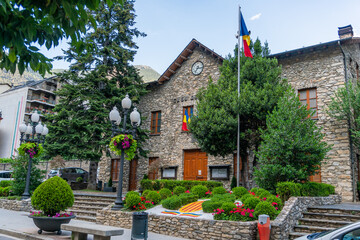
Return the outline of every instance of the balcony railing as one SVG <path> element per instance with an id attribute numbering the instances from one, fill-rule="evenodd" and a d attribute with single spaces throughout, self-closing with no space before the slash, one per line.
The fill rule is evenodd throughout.
<path id="1" fill-rule="evenodd" d="M 42 102 L 50 104 L 55 105 L 55 100 L 51 100 L 43 97 L 35 96 L 28 95 L 27 100 Z"/>

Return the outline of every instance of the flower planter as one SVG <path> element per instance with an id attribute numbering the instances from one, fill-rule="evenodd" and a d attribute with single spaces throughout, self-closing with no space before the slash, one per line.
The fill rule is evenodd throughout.
<path id="1" fill-rule="evenodd" d="M 38 233 L 40 234 L 43 232 L 41 231 L 53 232 L 57 232 L 57 236 L 61 234 L 61 224 L 65 224 L 70 222 L 71 219 L 77 217 L 74 215 L 67 217 L 43 217 L 31 216 L 31 215 L 27 217 L 34 219 L 33 220 L 35 225 L 39 228 Z"/>
<path id="2" fill-rule="evenodd" d="M 71 182 L 70 185 L 71 189 L 74 190 L 79 190 L 86 189 L 88 185 L 88 183 L 86 182 L 79 182 L 81 183 L 77 182 Z"/>

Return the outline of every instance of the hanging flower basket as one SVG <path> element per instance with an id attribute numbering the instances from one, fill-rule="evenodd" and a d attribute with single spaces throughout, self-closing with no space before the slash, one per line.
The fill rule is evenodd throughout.
<path id="1" fill-rule="evenodd" d="M 112 138 L 110 144 L 110 150 L 117 154 L 117 155 L 121 155 L 122 150 L 126 154 L 125 159 L 130 161 L 135 157 L 135 153 L 137 149 L 137 141 L 133 139 L 133 136 L 131 135 L 121 134 Z"/>
<path id="2" fill-rule="evenodd" d="M 21 156 L 25 156 L 25 154 L 28 154 L 30 158 L 32 158 L 37 157 L 41 155 L 43 151 L 43 148 L 41 144 L 36 143 L 32 143 L 28 142 L 29 143 L 23 143 L 18 149 L 19 153 Z"/>

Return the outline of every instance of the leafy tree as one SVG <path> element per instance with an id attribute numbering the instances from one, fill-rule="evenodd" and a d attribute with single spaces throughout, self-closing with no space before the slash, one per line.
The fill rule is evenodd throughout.
<path id="1" fill-rule="evenodd" d="M 135 67 L 129 64 L 133 59 L 137 47 L 132 38 L 145 35 L 133 27 L 135 15 L 132 1 L 127 1 L 122 8 L 119 4 L 114 4 L 110 7 L 101 2 L 97 11 L 91 13 L 99 26 L 85 36 L 82 53 L 77 53 L 73 47 L 66 51 L 63 58 L 74 63 L 70 66 L 70 70 L 60 74 L 60 78 L 68 80 L 57 93 L 60 100 L 53 110 L 57 113 L 47 118 L 50 122 L 46 148 L 48 156 L 60 155 L 66 159 L 76 158 L 82 160 L 90 160 L 91 162 L 89 182 L 95 185 L 97 164 L 106 149 L 106 145 L 110 142 L 111 126 L 108 116 L 114 105 L 121 106 L 121 101 L 128 93 L 133 102 L 137 103 L 141 95 L 145 94 L 145 87 Z M 140 132 L 138 140 L 140 146 L 145 136 Z"/>
<path id="2" fill-rule="evenodd" d="M 311 110 L 307 110 L 306 106 L 302 106 L 297 95 L 292 90 L 288 90 L 284 96 L 279 101 L 279 105 L 266 118 L 266 130 L 260 130 L 261 136 L 263 140 L 257 153 L 259 166 L 255 173 L 255 180 L 260 187 L 274 192 L 278 182 L 291 181 L 298 182 L 307 181 L 309 177 L 314 174 L 321 164 L 321 161 L 325 159 L 327 153 L 331 148 L 326 142 L 322 141 L 325 134 L 321 133 L 321 129 L 316 126 L 316 122 L 310 118 L 311 114 Z"/>
<path id="3" fill-rule="evenodd" d="M 10 0 L 0 0 L 0 36 L 0 68 L 9 70 L 14 74 L 17 66 L 20 74 L 30 65 L 31 69 L 38 72 L 43 75 L 51 70 L 52 67 L 51 60 L 44 56 L 34 44 L 45 45 L 47 49 L 57 46 L 63 37 L 70 37 L 75 42 L 81 39 L 82 34 L 86 32 L 86 23 L 90 21 L 96 27 L 95 21 L 86 11 L 86 9 L 95 10 L 99 7 L 100 1 L 96 0 L 57 0 L 49 1 L 27 0 L 20 1 Z M 107 0 L 108 7 L 115 3 L 122 3 L 124 0 Z"/>
<path id="4" fill-rule="evenodd" d="M 220 68 L 221 75 L 217 83 L 210 81 L 206 89 L 200 90 L 197 95 L 198 99 L 197 108 L 195 115 L 190 124 L 190 129 L 199 143 L 202 150 L 212 155 L 219 156 L 224 156 L 233 153 L 237 148 L 237 115 L 240 114 L 241 124 L 241 147 L 240 152 L 242 159 L 246 159 L 247 149 L 252 148 L 257 148 L 260 142 L 258 129 L 265 128 L 266 114 L 272 110 L 286 89 L 290 86 L 280 78 L 281 70 L 276 59 L 265 58 L 269 53 L 268 45 L 262 46 L 259 38 L 251 46 L 254 58 L 253 59 L 241 57 L 241 91 L 240 98 L 238 98 L 237 85 L 237 48 L 235 48 L 235 55 L 227 57 Z M 244 171 L 242 174 L 243 183 L 245 183 Z M 242 169 L 248 168 L 243 165 Z M 243 164 L 247 162 L 243 160 Z"/>
<path id="5" fill-rule="evenodd" d="M 351 125 L 351 137 L 355 144 L 359 149 L 360 145 L 360 87 L 358 83 L 353 84 L 350 80 L 345 87 L 339 88 L 335 94 L 335 97 L 332 97 L 332 101 L 329 106 L 328 114 L 334 118 L 339 121 L 348 121 Z"/>
<path id="6" fill-rule="evenodd" d="M 29 155 L 24 155 L 26 156 L 19 156 L 11 161 L 11 166 L 13 170 L 12 177 L 14 178 L 14 182 L 12 186 L 13 193 L 11 194 L 16 195 L 21 195 L 24 193 L 26 182 L 27 172 L 29 160 Z M 43 177 L 44 178 L 45 171 L 38 169 L 36 166 L 39 162 L 38 158 L 33 158 L 32 161 L 32 165 L 31 172 L 29 190 L 31 194 L 42 182 Z"/>

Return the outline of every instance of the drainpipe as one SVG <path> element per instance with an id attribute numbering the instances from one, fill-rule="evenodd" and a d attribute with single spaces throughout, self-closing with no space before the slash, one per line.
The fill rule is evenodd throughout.
<path id="1" fill-rule="evenodd" d="M 349 127 L 348 128 L 349 139 L 350 149 L 350 156 L 352 172 L 352 178 L 353 196 L 353 202 L 356 202 L 356 189 L 355 170 L 355 164 L 353 150 L 353 143 L 351 129 L 351 125 L 350 116 L 348 116 L 347 122 Z M 340 41 L 338 41 L 338 44 L 343 55 L 344 68 L 345 76 L 345 83 L 347 91 L 349 93 L 348 84 L 347 70 L 346 57 Z"/>

